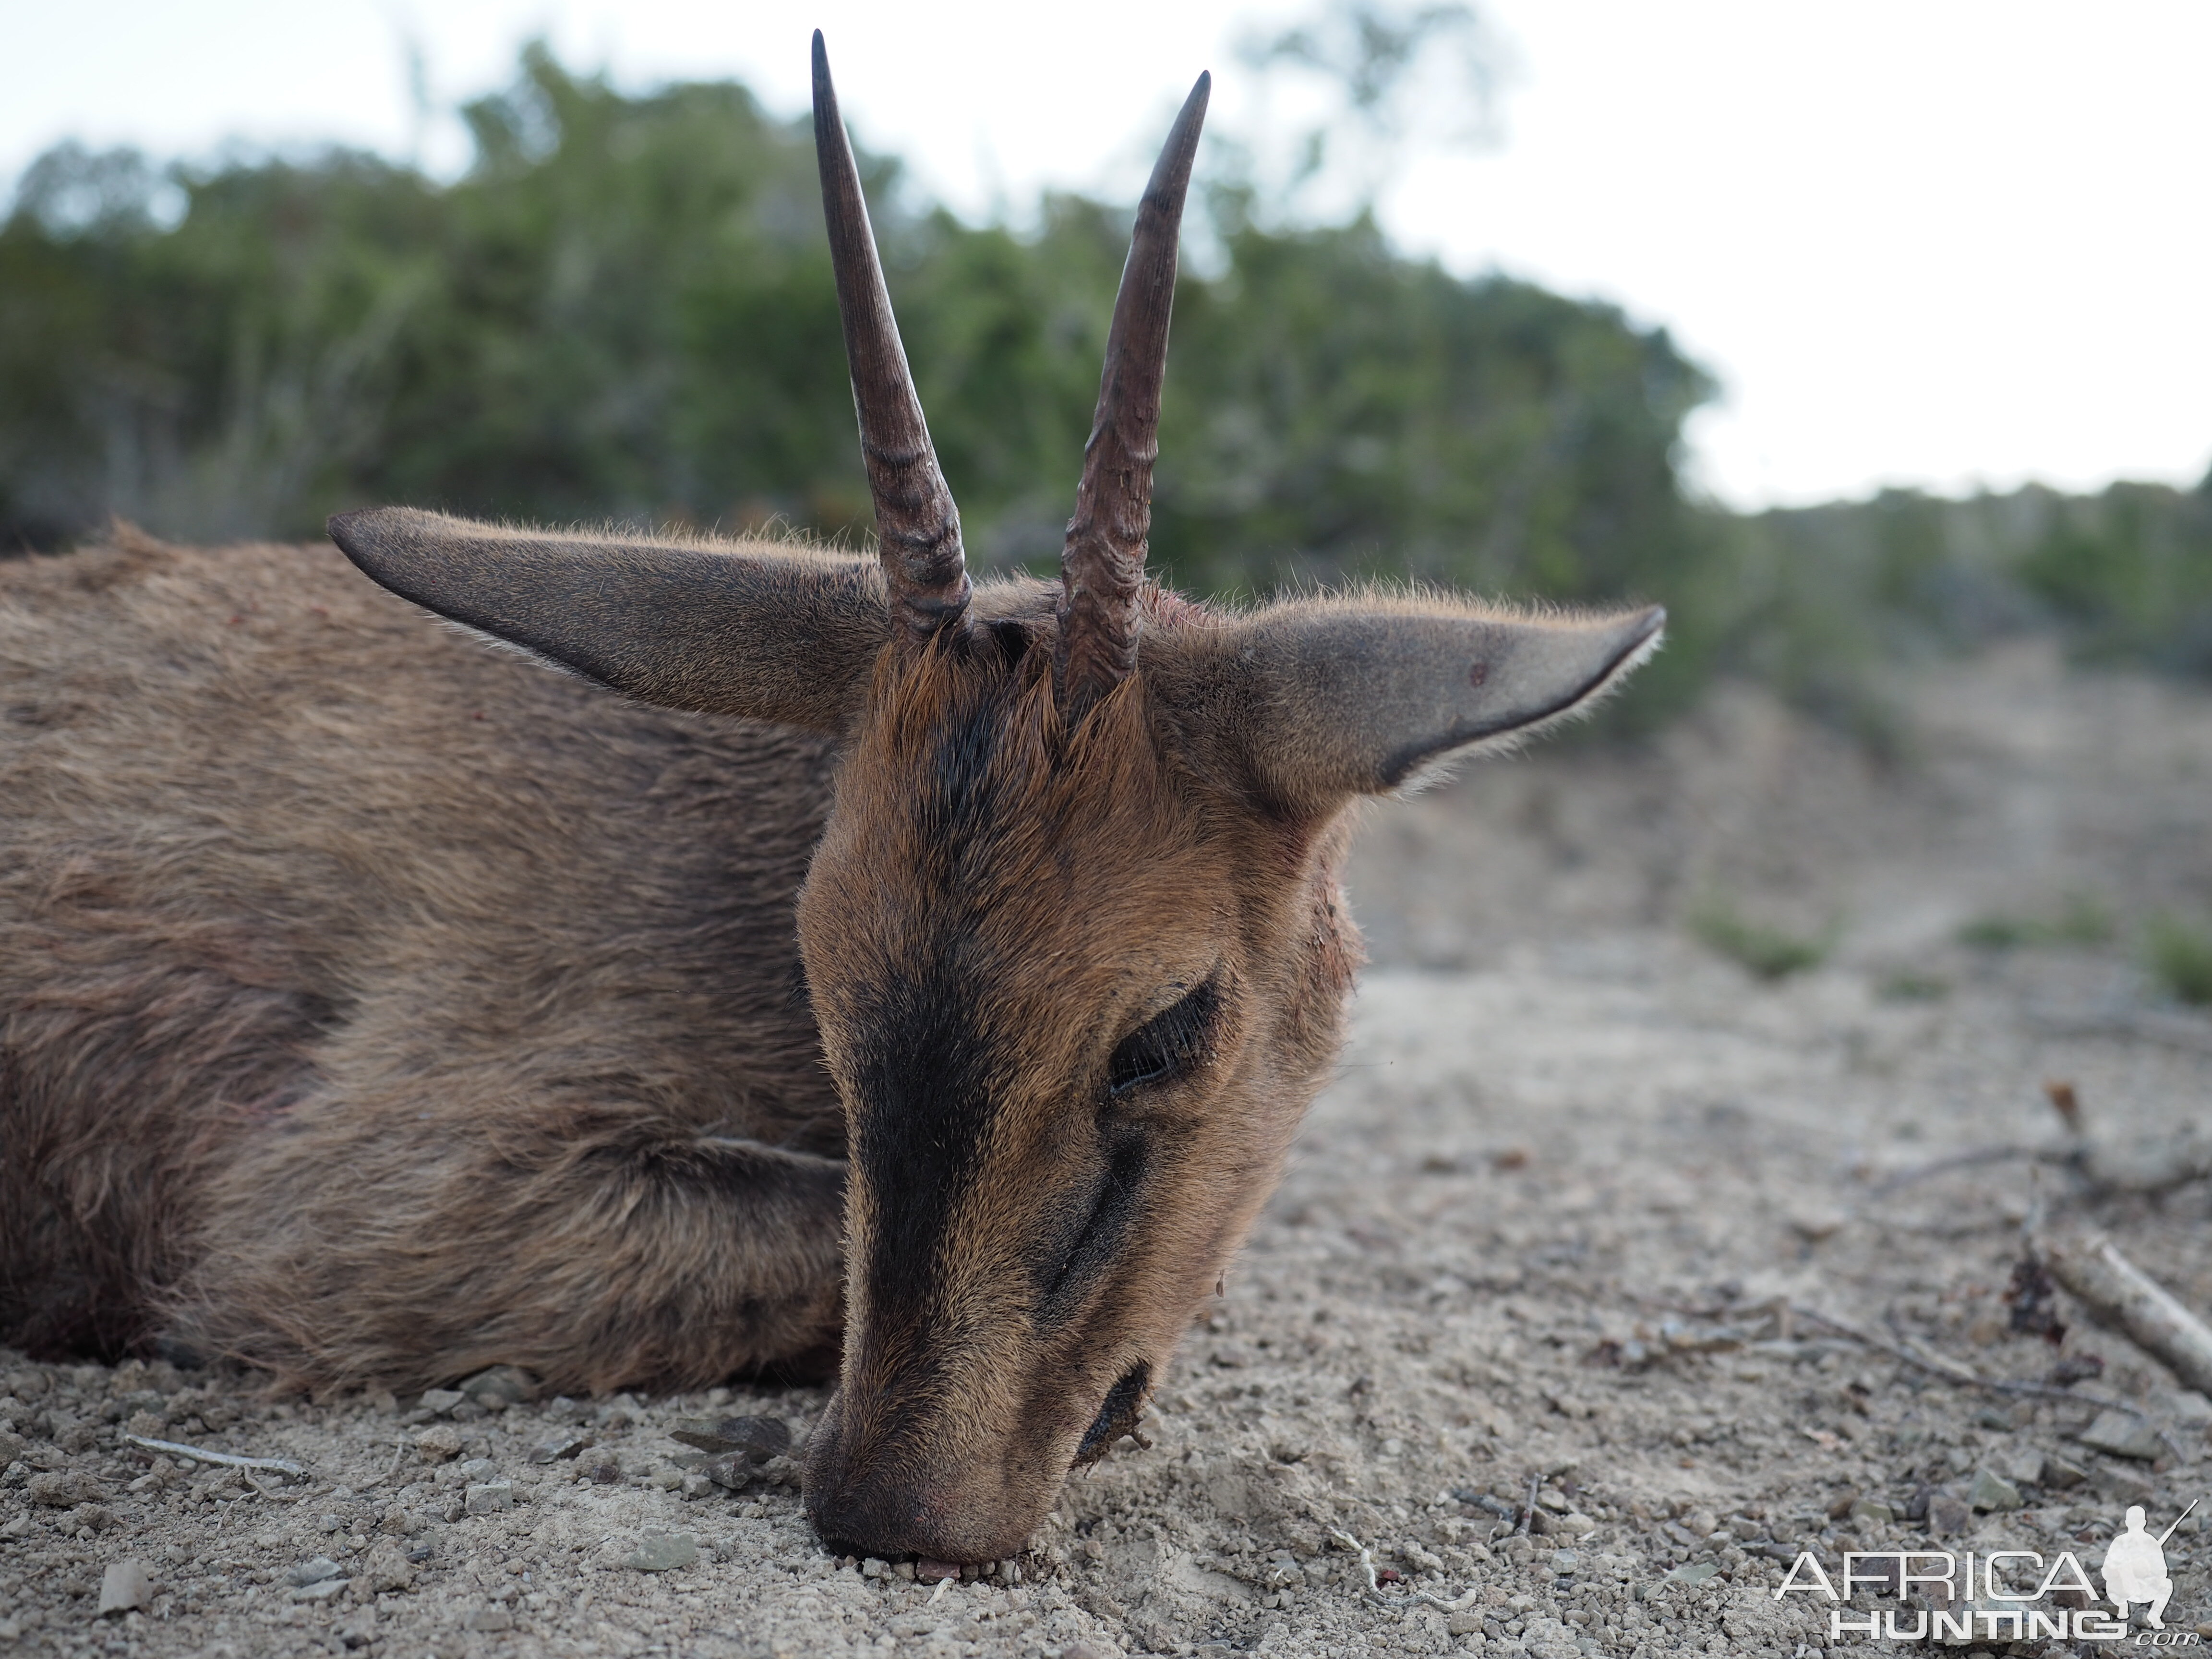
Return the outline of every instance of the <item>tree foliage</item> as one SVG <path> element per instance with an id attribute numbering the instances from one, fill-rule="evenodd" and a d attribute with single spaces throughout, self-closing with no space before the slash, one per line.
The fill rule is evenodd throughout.
<path id="1" fill-rule="evenodd" d="M 0 544 L 59 546 L 117 514 L 179 538 L 313 536 L 332 510 L 392 501 L 528 520 L 792 527 L 854 539 L 869 524 L 807 124 L 775 120 L 737 84 L 682 84 L 631 97 L 531 51 L 509 88 L 467 107 L 475 162 L 453 183 L 351 151 L 168 167 L 64 144 L 27 171 L 0 234 Z M 1180 283 L 1157 482 L 1154 562 L 1182 586 L 1213 593 L 1384 574 L 1568 603 L 1661 599 L 1674 611 L 1673 645 L 1621 708 L 1626 719 L 1660 719 L 1720 665 L 1757 672 L 1816 706 L 1865 707 L 1868 663 L 1900 650 L 2057 618 L 2093 653 L 2212 673 L 2212 534 L 2205 495 L 2121 489 L 2095 502 L 1942 503 L 1899 495 L 1858 506 L 1736 520 L 1686 504 L 1676 476 L 1681 422 L 1712 388 L 1662 331 L 1503 276 L 1465 280 L 1396 252 L 1366 216 L 1318 229 L 1264 222 L 1249 191 L 1217 185 L 1206 203 L 1218 257 Z M 907 348 L 978 562 L 1050 568 L 1071 504 L 1129 223 L 1125 209 L 1068 196 L 1048 200 L 1033 233 L 971 225 L 909 201 L 891 158 L 862 159 Z"/>

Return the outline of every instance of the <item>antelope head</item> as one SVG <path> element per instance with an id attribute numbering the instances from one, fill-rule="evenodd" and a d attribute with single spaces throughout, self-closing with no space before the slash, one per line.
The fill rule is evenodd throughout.
<path id="1" fill-rule="evenodd" d="M 825 1540 L 860 1551 L 980 1562 L 1017 1553 L 1049 1510 L 1071 1466 L 1095 1459 L 1127 1429 L 1273 1188 L 1300 1117 L 1334 1062 L 1358 944 L 1334 878 L 1358 799 L 1406 790 L 1474 752 L 1510 744 L 1589 703 L 1656 646 L 1662 613 L 1537 617 L 1436 595 L 1302 599 L 1239 612 L 1188 602 L 1147 583 L 1145 551 L 1180 219 L 1210 84 L 1201 76 L 1173 127 L 1139 209 L 1058 582 L 969 580 L 958 520 L 908 370 L 818 33 L 814 40 L 815 134 L 853 387 L 881 547 L 877 562 L 798 549 L 542 535 L 391 508 L 333 520 L 336 539 L 373 577 L 431 609 L 632 696 L 683 709 L 805 726 L 842 741 L 836 800 L 798 908 L 800 944 L 824 1057 L 848 1115 L 847 1320 L 841 1382 L 807 1448 L 806 1504 Z"/>

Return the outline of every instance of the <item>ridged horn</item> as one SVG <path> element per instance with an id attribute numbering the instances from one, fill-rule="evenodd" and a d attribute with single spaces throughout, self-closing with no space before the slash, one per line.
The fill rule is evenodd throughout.
<path id="1" fill-rule="evenodd" d="M 1176 269 L 1180 222 L 1210 91 L 1210 74 L 1200 75 L 1174 124 L 1139 206 L 1110 330 L 1096 415 L 1064 549 L 1056 667 L 1060 705 L 1076 718 L 1135 667 L 1140 619 L 1138 599 L 1144 576 L 1162 386 Z"/>
<path id="2" fill-rule="evenodd" d="M 938 463 L 889 301 L 855 162 L 839 111 L 821 31 L 812 40 L 813 118 L 823 206 L 864 459 L 872 496 L 883 566 L 893 613 L 913 638 L 923 639 L 963 619 L 969 595 L 957 510 Z"/>

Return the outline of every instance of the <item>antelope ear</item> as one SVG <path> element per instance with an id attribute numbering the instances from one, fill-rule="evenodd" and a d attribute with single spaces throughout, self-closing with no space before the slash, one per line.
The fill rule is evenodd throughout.
<path id="1" fill-rule="evenodd" d="M 411 509 L 384 508 L 337 515 L 328 522 L 331 538 L 359 568 L 386 588 L 468 629 L 641 701 L 674 708 L 784 723 L 822 732 L 838 731 L 863 699 L 871 665 L 890 635 L 883 580 L 874 561 L 795 549 L 716 550 L 702 545 L 506 529 Z"/>
<path id="2" fill-rule="evenodd" d="M 1380 793 L 1419 787 L 1482 749 L 1506 747 L 1591 705 L 1658 647 L 1666 616 L 1659 607 L 1603 617 L 1511 616 L 1434 599 L 1297 602 L 1278 606 L 1228 630 L 1219 643 L 1255 779 L 1266 792 L 1291 807 L 1326 806 L 1350 793 Z"/>

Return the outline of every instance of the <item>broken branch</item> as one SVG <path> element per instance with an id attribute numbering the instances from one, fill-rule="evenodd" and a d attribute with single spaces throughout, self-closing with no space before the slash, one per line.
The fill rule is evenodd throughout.
<path id="1" fill-rule="evenodd" d="M 2117 1326 L 2138 1345 L 2163 1362 L 2186 1387 L 2212 1395 L 2212 1329 L 2157 1282 L 2129 1261 L 2109 1239 L 2100 1234 L 2051 1231 L 2034 1239 L 2034 1249 L 2060 1283 L 2105 1322 Z"/>
<path id="2" fill-rule="evenodd" d="M 304 1480 L 309 1474 L 306 1468 L 292 1461 L 278 1458 L 258 1458 L 212 1450 L 182 1443 L 127 1434 L 123 1437 L 141 1448 L 207 1464 L 249 1470 L 269 1470 Z"/>
<path id="3" fill-rule="evenodd" d="M 1365 1577 L 1368 1594 L 1379 1602 L 1389 1605 L 1391 1600 L 1381 1589 L 1370 1549 L 1351 1535 L 1340 1530 L 1332 1528 L 1332 1536 L 1356 1553 Z M 1448 1600 L 1414 1587 L 1409 1587 L 1413 1599 L 1452 1613 L 1467 1611 L 1480 1599 L 1480 1587 L 1471 1589 L 1458 1598 Z"/>
<path id="4" fill-rule="evenodd" d="M 2142 1419 L 2146 1413 L 2119 1401 L 2102 1401 L 2087 1402 L 2069 1390 L 2048 1384 L 1984 1377 L 1959 1362 L 1888 1341 L 1810 1308 L 1793 1304 L 1794 1315 L 1891 1358 L 1915 1370 L 1947 1381 L 2007 1396 L 2063 1400 L 2076 1404 L 2094 1403 L 2101 1409 L 2117 1410 Z"/>

